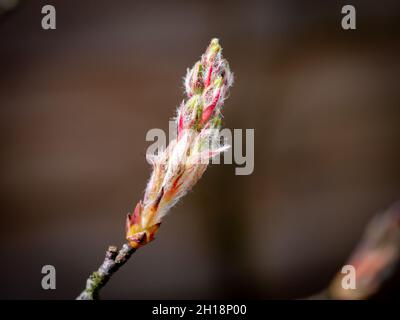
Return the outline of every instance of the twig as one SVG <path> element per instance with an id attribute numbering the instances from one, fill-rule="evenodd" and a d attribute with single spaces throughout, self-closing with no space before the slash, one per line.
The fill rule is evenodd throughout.
<path id="1" fill-rule="evenodd" d="M 345 274 L 339 272 L 327 288 L 315 296 L 310 297 L 310 299 L 337 299 L 341 300 L 354 299 L 366 299 L 377 293 L 390 277 L 392 277 L 398 269 L 400 260 L 400 203 L 397 203 L 383 213 L 375 216 L 368 225 L 360 242 L 346 264 L 353 266 L 356 272 L 356 289 L 346 289 L 342 287 L 342 281 Z"/>
<path id="2" fill-rule="evenodd" d="M 126 224 L 126 243 L 118 253 L 117 247 L 109 247 L 104 261 L 98 270 L 91 275 L 87 281 L 86 288 L 77 299 L 82 300 L 90 300 L 98 298 L 99 291 L 108 281 L 113 274 L 126 262 L 134 251 L 152 241 L 163 219 L 169 211 L 182 197 L 188 193 L 201 177 L 207 168 L 210 159 L 228 149 L 228 145 L 221 142 L 219 131 L 222 120 L 221 112 L 224 102 L 228 96 L 229 89 L 233 83 L 233 75 L 226 60 L 222 57 L 222 48 L 219 43 L 218 39 L 212 39 L 201 59 L 188 71 L 184 81 L 187 100 L 182 102 L 177 111 L 176 123 L 177 137 L 171 141 L 167 148 L 151 156 L 153 171 L 146 188 L 143 200 L 138 202 L 133 212 L 127 215 Z"/>
<path id="3" fill-rule="evenodd" d="M 86 287 L 82 292 L 76 299 L 79 300 L 97 300 L 99 297 L 99 292 L 107 283 L 113 274 L 123 265 L 128 261 L 130 256 L 137 250 L 131 246 L 127 243 L 125 243 L 120 250 L 115 246 L 110 246 L 106 252 L 105 258 L 103 262 L 100 266 L 98 270 L 92 273 L 87 280 Z"/>

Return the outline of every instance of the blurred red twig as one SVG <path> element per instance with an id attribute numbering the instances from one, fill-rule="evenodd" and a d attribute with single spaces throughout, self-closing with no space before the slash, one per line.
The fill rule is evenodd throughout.
<path id="1" fill-rule="evenodd" d="M 341 300 L 356 299 L 366 299 L 377 293 L 387 281 L 391 277 L 395 274 L 400 261 L 400 203 L 396 203 L 386 211 L 373 217 L 371 221 L 368 225 L 360 242 L 349 259 L 346 264 L 354 267 L 356 279 L 356 288 L 344 288 L 341 283 L 346 274 L 339 272 L 327 288 L 318 295 L 311 297 L 313 299 L 337 299 Z"/>

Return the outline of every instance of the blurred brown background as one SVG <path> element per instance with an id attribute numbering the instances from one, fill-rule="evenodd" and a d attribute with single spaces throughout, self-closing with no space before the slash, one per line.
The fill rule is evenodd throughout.
<path id="1" fill-rule="evenodd" d="M 146 132 L 152 128 L 168 128 L 168 120 L 183 97 L 181 80 L 187 68 L 197 60 L 213 36 L 219 38 L 237 79 L 225 109 L 225 125 L 230 128 L 255 128 L 255 172 L 249 176 L 234 176 L 234 165 L 213 165 L 190 195 L 172 211 L 154 242 L 136 253 L 129 263 L 116 274 L 101 294 L 106 299 L 171 298 L 301 298 L 322 289 L 345 262 L 371 216 L 399 198 L 400 184 L 400 102 L 399 75 L 400 3 L 396 1 L 199 1 L 195 2 L 107 1 L 0 1 L 4 7 L 18 6 L 0 16 L 0 82 L 1 200 L 0 299 L 71 299 L 80 292 L 89 273 L 98 267 L 109 244 L 121 244 L 124 240 L 124 216 L 141 197 L 151 169 L 145 160 Z M 55 265 L 57 272 L 57 290 L 45 292 L 41 287 L 41 267 L 46 264 Z M 352 3 L 357 9 L 357 31 L 341 30 L 341 7 Z M 41 30 L 41 6 L 53 4 L 57 11 L 57 30 Z"/>

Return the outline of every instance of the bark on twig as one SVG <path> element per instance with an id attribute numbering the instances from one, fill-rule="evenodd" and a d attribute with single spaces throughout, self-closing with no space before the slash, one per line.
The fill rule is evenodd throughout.
<path id="1" fill-rule="evenodd" d="M 118 252 L 117 246 L 110 246 L 106 252 L 105 258 L 103 262 L 100 266 L 98 270 L 92 273 L 87 280 L 86 287 L 82 292 L 76 299 L 79 300 L 97 300 L 99 297 L 99 292 L 106 284 L 114 273 L 123 265 L 127 262 L 130 257 L 136 250 L 136 249 L 126 243 L 122 247 Z"/>

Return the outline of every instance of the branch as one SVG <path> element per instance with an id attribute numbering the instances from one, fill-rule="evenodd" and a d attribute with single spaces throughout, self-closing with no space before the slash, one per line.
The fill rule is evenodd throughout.
<path id="1" fill-rule="evenodd" d="M 384 213 L 376 215 L 367 226 L 363 237 L 346 264 L 354 267 L 356 271 L 356 289 L 344 289 L 342 286 L 342 281 L 345 274 L 338 272 L 328 287 L 317 295 L 311 297 L 311 299 L 337 299 L 341 300 L 354 299 L 366 299 L 376 294 L 389 279 L 394 276 L 398 269 L 400 260 L 400 203 L 396 203 Z"/>
<path id="2" fill-rule="evenodd" d="M 125 243 L 120 250 L 115 246 L 110 246 L 106 252 L 105 258 L 103 262 L 100 266 L 98 270 L 92 273 L 87 280 L 86 287 L 82 293 L 75 299 L 80 300 L 95 300 L 99 299 L 99 292 L 107 283 L 113 274 L 123 265 L 128 261 L 130 256 L 137 250 L 131 246 L 127 243 Z"/>

